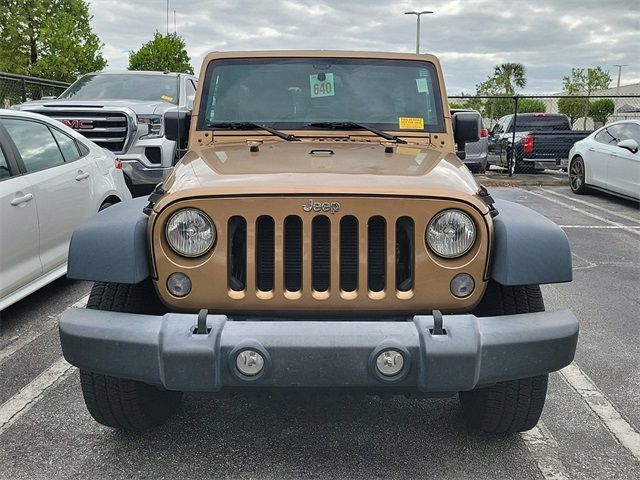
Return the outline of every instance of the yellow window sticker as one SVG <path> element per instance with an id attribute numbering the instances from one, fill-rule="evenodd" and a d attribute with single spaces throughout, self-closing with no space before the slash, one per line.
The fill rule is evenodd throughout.
<path id="1" fill-rule="evenodd" d="M 166 95 L 162 95 L 161 98 L 163 100 L 168 101 L 166 102 L 171 102 L 173 99 L 173 97 Z"/>
<path id="2" fill-rule="evenodd" d="M 417 91 L 420 93 L 429 93 L 428 90 L 428 86 L 426 77 L 421 77 L 416 79 Z"/>
<path id="3" fill-rule="evenodd" d="M 421 117 L 398 117 L 399 129 L 409 129 L 424 130 L 424 119 Z"/>
<path id="4" fill-rule="evenodd" d="M 310 80 L 310 94 L 312 98 L 320 97 L 335 96 L 334 79 L 333 73 L 320 73 L 318 74 L 312 74 L 309 76 Z"/>

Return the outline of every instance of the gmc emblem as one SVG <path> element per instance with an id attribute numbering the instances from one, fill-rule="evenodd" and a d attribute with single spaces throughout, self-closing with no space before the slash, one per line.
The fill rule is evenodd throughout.
<path id="1" fill-rule="evenodd" d="M 66 119 L 61 121 L 62 123 L 73 129 L 77 130 L 88 129 L 92 129 L 94 128 L 93 124 L 93 120 Z"/>

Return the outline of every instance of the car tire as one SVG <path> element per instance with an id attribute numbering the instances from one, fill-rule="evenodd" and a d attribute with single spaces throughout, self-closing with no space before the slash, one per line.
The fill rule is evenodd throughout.
<path id="1" fill-rule="evenodd" d="M 514 433 L 529 430 L 536 425 L 541 415 L 546 398 L 548 374 L 497 383 L 493 385 L 459 393 L 459 397 L 463 416 L 470 426 L 485 433 L 496 434 Z M 544 302 L 538 285 L 507 287 L 490 280 L 484 297 L 474 312 L 477 317 L 506 315 L 544 311 Z"/>
<path id="2" fill-rule="evenodd" d="M 121 430 L 139 432 L 151 429 L 160 425 L 170 418 L 179 407 L 182 397 L 182 392 L 162 390 L 155 386 L 143 382 L 104 375 L 93 372 L 81 370 L 80 377 L 82 392 L 87 409 L 93 418 L 101 424 Z M 142 314 L 162 314 L 167 311 L 158 298 L 151 280 L 147 280 L 135 285 L 96 282 L 93 287 L 87 304 L 87 308 L 109 311 Z"/>
<path id="3" fill-rule="evenodd" d="M 569 181 L 570 187 L 573 193 L 578 194 L 584 194 L 588 192 L 585 182 L 585 167 L 584 160 L 579 156 L 575 156 L 571 161 L 569 168 Z"/>

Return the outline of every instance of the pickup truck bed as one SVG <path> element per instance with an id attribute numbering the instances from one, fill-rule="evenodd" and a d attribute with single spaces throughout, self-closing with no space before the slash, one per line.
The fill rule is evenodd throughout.
<path id="1" fill-rule="evenodd" d="M 520 138 L 515 144 L 515 157 L 517 170 L 523 170 L 552 168 L 566 168 L 568 165 L 568 159 L 569 153 L 574 143 L 587 137 L 592 132 L 588 131 L 576 131 L 568 130 L 566 131 L 530 132 Z"/>

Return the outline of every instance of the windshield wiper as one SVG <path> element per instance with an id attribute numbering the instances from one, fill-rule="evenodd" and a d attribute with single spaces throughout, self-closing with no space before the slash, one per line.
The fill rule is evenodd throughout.
<path id="1" fill-rule="evenodd" d="M 366 124 L 348 121 L 333 121 L 329 122 L 315 122 L 306 124 L 306 126 L 312 127 L 332 129 L 344 129 L 348 130 L 353 129 L 361 129 L 366 130 L 388 140 L 392 140 L 398 143 L 406 144 L 406 141 L 396 136 L 392 135 Z"/>
<path id="2" fill-rule="evenodd" d="M 279 130 L 273 128 L 266 125 L 253 122 L 212 122 L 207 124 L 207 127 L 211 128 L 230 129 L 238 130 L 259 129 L 264 130 L 287 141 L 299 141 L 300 139 L 291 134 L 287 134 Z"/>

